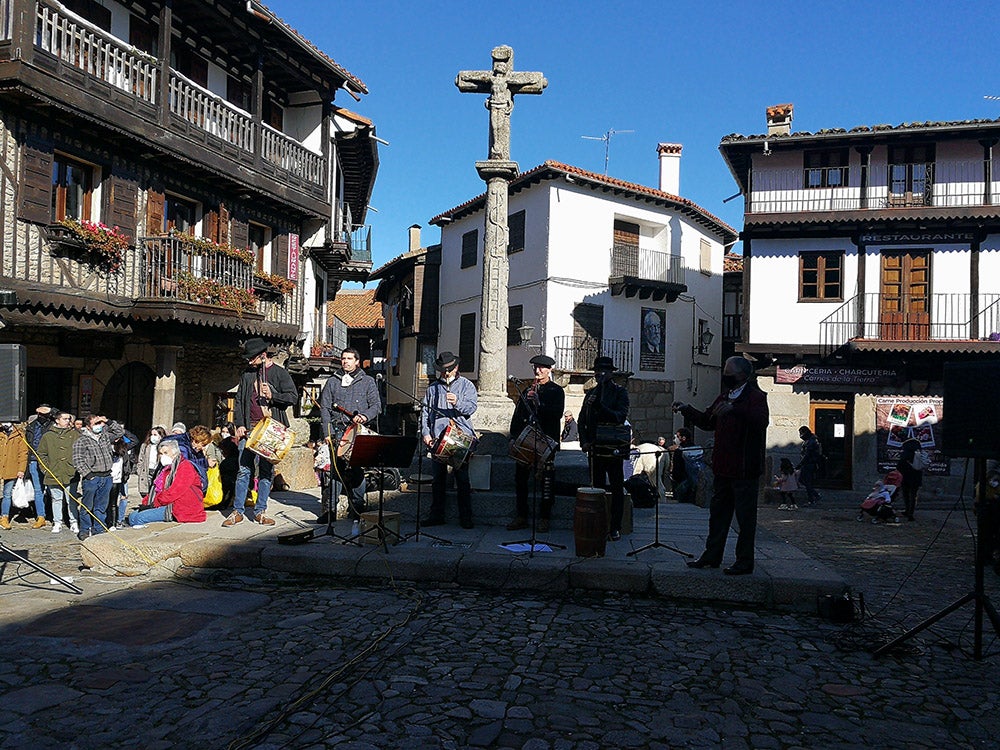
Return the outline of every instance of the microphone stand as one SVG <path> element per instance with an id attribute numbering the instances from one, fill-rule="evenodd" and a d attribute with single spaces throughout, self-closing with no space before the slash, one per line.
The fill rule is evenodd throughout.
<path id="1" fill-rule="evenodd" d="M 532 485 L 531 536 L 527 539 L 511 541 L 503 544 L 530 544 L 529 557 L 533 557 L 535 547 L 538 542 L 536 535 L 536 525 L 538 510 L 538 456 L 537 451 L 533 451 L 532 466 Z M 520 386 L 521 381 L 515 378 L 511 379 L 519 395 L 518 407 L 523 402 L 529 414 L 528 424 L 534 426 L 540 430 L 538 424 L 537 409 L 526 397 Z M 543 541 L 547 546 L 558 549 L 566 549 L 565 545 L 561 545 L 548 541 Z"/>
<path id="2" fill-rule="evenodd" d="M 411 405 L 416 413 L 418 425 L 417 433 L 418 441 L 417 453 L 418 459 L 418 475 L 421 479 L 417 483 L 417 497 L 415 531 L 401 537 L 399 541 L 404 542 L 412 538 L 419 543 L 421 535 L 442 544 L 451 545 L 452 541 L 421 531 L 421 515 L 422 511 L 421 504 L 423 483 L 423 474 L 422 467 L 424 456 L 428 449 L 422 442 L 420 424 L 423 405 L 414 395 L 393 384 L 386 378 L 383 382 L 387 387 L 395 390 L 410 399 Z M 432 406 L 430 411 L 436 411 Z"/>

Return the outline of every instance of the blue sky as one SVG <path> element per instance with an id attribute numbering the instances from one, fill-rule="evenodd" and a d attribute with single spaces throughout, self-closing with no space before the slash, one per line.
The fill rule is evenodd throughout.
<path id="1" fill-rule="evenodd" d="M 627 129 L 611 139 L 609 175 L 655 188 L 658 178 L 656 143 L 682 142 L 681 193 L 739 229 L 742 223 L 742 201 L 722 202 L 738 190 L 717 148 L 724 135 L 763 133 L 766 106 L 794 102 L 793 131 L 872 124 L 1000 117 L 1000 101 L 984 100 L 986 94 L 1000 95 L 1000 56 L 996 52 L 996 8 L 988 2 L 774 2 L 766 3 L 597 1 L 506 3 L 304 0 L 270 0 L 268 7 L 368 85 L 370 94 L 357 103 L 343 95 L 336 103 L 371 118 L 389 146 L 380 148 L 381 164 L 367 221 L 373 228 L 373 259 L 376 267 L 406 250 L 406 229 L 413 223 L 422 225 L 424 245 L 439 241 L 439 230 L 426 223 L 433 216 L 484 191 L 473 162 L 486 157 L 488 124 L 483 95 L 461 94 L 453 84 L 458 70 L 488 70 L 492 47 L 505 43 L 515 48 L 515 69 L 544 72 L 550 84 L 543 95 L 516 97 L 512 125 L 512 157 L 524 171 L 552 158 L 594 172 L 604 172 L 604 143 L 581 138 Z"/>

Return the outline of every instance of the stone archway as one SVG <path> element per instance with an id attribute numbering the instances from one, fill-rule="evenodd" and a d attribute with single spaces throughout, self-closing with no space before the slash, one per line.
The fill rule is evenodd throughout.
<path id="1" fill-rule="evenodd" d="M 109 380 L 102 395 L 100 413 L 124 423 L 125 427 L 138 436 L 144 436 L 152 424 L 152 419 L 155 373 L 149 366 L 139 362 L 131 362 L 119 368 Z"/>

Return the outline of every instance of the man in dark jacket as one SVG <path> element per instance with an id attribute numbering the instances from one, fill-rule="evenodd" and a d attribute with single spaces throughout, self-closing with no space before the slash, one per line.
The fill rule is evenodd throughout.
<path id="1" fill-rule="evenodd" d="M 759 479 L 764 467 L 765 445 L 769 414 L 766 396 L 753 379 L 753 367 L 746 358 L 735 356 L 726 360 L 722 379 L 724 389 L 707 411 L 702 412 L 687 404 L 675 403 L 673 408 L 700 429 L 716 433 L 712 464 L 714 475 L 713 495 L 711 499 L 709 529 L 705 550 L 697 560 L 687 563 L 692 568 L 719 567 L 723 558 L 726 541 L 734 513 L 739 525 L 735 563 L 723 571 L 731 576 L 753 573 Z"/>
<path id="2" fill-rule="evenodd" d="M 75 499 L 67 498 L 68 488 L 72 481 L 76 470 L 73 464 L 73 447 L 80 434 L 73 428 L 72 415 L 67 412 L 56 412 L 52 427 L 41 437 L 38 449 L 38 458 L 43 469 L 44 481 L 52 500 L 53 525 L 52 533 L 58 533 L 62 530 L 64 500 L 66 500 L 68 520 L 71 532 L 75 534 L 79 532 L 78 521 L 78 512 Z"/>
<path id="3" fill-rule="evenodd" d="M 357 428 L 374 420 L 381 409 L 381 401 L 375 380 L 360 367 L 360 354 L 355 348 L 343 349 L 341 357 L 341 370 L 333 374 L 324 385 L 319 398 L 324 428 L 328 428 L 332 440 L 334 452 L 346 431 L 353 426 L 356 435 Z M 335 506 L 341 482 L 346 489 L 348 496 L 348 518 L 357 520 L 366 508 L 366 484 L 363 466 L 350 467 L 346 458 L 334 455 L 335 465 L 331 467 L 335 486 L 331 497 Z M 323 523 L 329 522 L 324 513 L 317 521 Z"/>
<path id="4" fill-rule="evenodd" d="M 551 380 L 551 372 L 556 360 L 546 355 L 538 355 L 530 359 L 535 373 L 534 381 L 517 403 L 510 423 L 509 434 L 512 441 L 517 440 L 527 425 L 534 424 L 547 436 L 554 441 L 557 451 L 560 438 L 559 422 L 565 405 L 564 389 Z M 516 515 L 513 521 L 506 526 L 509 531 L 527 528 L 529 512 L 528 501 L 528 486 L 530 473 L 534 468 L 537 483 L 540 471 L 542 475 L 542 494 L 537 529 L 543 533 L 548 532 L 554 498 L 554 456 L 538 466 L 518 461 L 515 469 Z"/>
<path id="5" fill-rule="evenodd" d="M 36 453 L 42 437 L 53 425 L 54 410 L 47 404 L 40 404 L 36 409 L 36 413 L 29 421 L 25 432 L 25 436 L 29 443 L 27 469 L 33 485 L 36 514 L 36 524 L 33 528 L 40 528 L 38 518 L 44 526 L 45 510 L 43 478 L 38 463 Z"/>
<path id="6" fill-rule="evenodd" d="M 610 486 L 611 496 L 610 541 L 621 540 L 621 529 L 624 506 L 624 483 L 623 460 L 629 456 L 629 440 L 625 440 L 623 451 L 610 452 L 598 442 L 598 425 L 624 425 L 629 413 L 629 400 L 627 390 L 613 381 L 615 365 L 611 357 L 601 356 L 595 359 L 593 367 L 597 384 L 595 388 L 586 391 L 580 414 L 579 423 L 581 449 L 589 454 L 592 481 L 596 487 L 603 487 L 606 480 Z"/>
<path id="7" fill-rule="evenodd" d="M 251 520 L 264 525 L 274 525 L 275 521 L 265 515 L 267 503 L 273 479 L 273 465 L 268 461 L 245 449 L 247 436 L 258 423 L 269 417 L 288 427 L 288 421 L 285 410 L 297 401 L 298 393 L 288 372 L 272 361 L 265 340 L 253 338 L 245 342 L 243 354 L 248 366 L 241 375 L 235 400 L 234 421 L 240 457 L 234 499 L 234 510 L 222 524 L 228 527 L 243 521 L 245 516 L 245 503 L 255 469 L 258 475 L 257 500 Z"/>

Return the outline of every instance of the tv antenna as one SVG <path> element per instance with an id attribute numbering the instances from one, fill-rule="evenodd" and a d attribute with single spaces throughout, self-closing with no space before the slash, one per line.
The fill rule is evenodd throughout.
<path id="1" fill-rule="evenodd" d="M 605 168 L 604 173 L 606 177 L 608 173 L 609 155 L 609 147 L 612 136 L 619 133 L 634 133 L 634 130 L 620 130 L 610 129 L 601 136 L 580 136 L 584 139 L 603 141 L 605 145 Z"/>
<path id="2" fill-rule="evenodd" d="M 984 95 L 983 98 L 987 100 L 996 101 L 1000 101 L 1000 96 L 996 95 Z"/>

